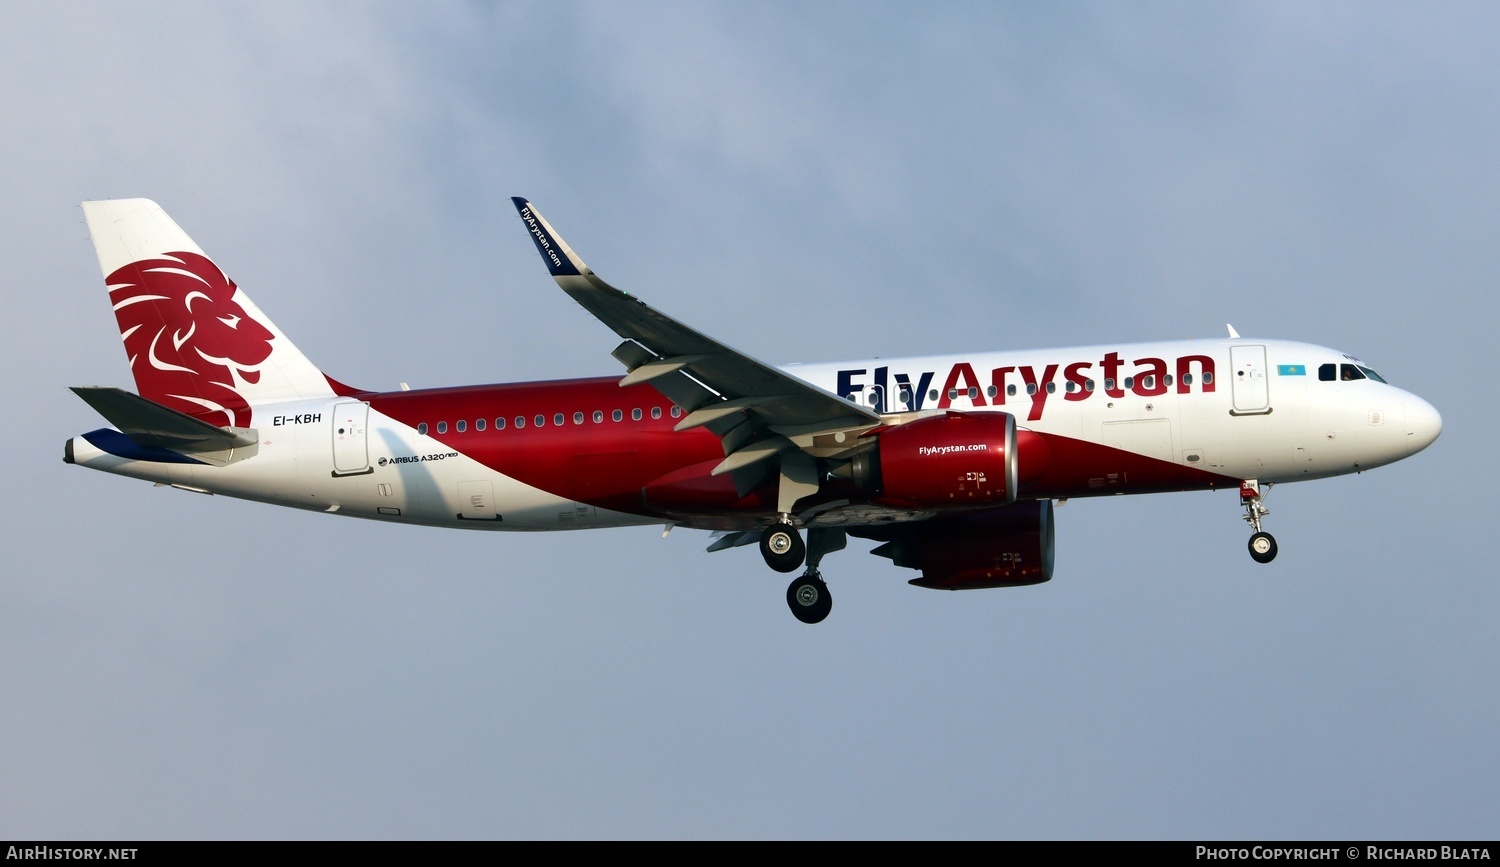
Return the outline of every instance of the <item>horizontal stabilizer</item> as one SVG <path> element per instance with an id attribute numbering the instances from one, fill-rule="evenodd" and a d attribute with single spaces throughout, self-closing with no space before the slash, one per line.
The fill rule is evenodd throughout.
<path id="1" fill-rule="evenodd" d="M 108 421 L 138 445 L 149 448 L 153 447 L 192 452 L 209 452 L 249 446 L 256 443 L 258 437 L 253 430 L 241 428 L 221 428 L 119 388 L 107 387 L 71 387 L 72 391 L 86 402 Z"/>

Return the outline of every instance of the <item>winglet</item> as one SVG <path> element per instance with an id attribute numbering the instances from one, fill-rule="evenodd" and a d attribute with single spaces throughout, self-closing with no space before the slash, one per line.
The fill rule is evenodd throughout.
<path id="1" fill-rule="evenodd" d="M 590 273 L 589 269 L 534 208 L 530 202 L 521 197 L 512 197 L 513 202 L 523 220 L 552 276 L 556 277 L 573 276 Z"/>

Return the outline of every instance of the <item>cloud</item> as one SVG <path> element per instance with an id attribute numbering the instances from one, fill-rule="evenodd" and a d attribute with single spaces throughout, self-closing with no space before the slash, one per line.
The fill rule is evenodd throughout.
<path id="1" fill-rule="evenodd" d="M 0 37 L 1 156 L 11 168 L 5 216 L 8 398 L 0 598 L 0 831 L 16 838 L 293 837 L 1475 837 L 1490 829 L 1495 798 L 1493 572 L 1483 542 L 1492 510 L 1473 478 L 1497 420 L 1474 383 L 1496 309 L 1495 66 L 1486 42 L 1495 14 L 1486 5 L 958 6 L 518 4 L 494 6 L 288 5 L 14 8 Z M 612 374 L 614 337 L 554 289 L 505 201 L 527 194 L 605 278 L 756 357 L 793 361 L 1218 335 L 1227 318 L 1245 333 L 1304 339 L 1356 353 L 1442 410 L 1448 429 L 1428 453 L 1369 474 L 1276 489 L 1269 503 L 1282 554 L 1270 568 L 1250 563 L 1234 499 L 1216 493 L 1074 501 L 1059 511 L 1058 577 L 1035 589 L 929 594 L 858 545 L 825 562 L 836 608 L 817 630 L 792 622 L 781 603 L 784 583 L 746 550 L 707 555 L 697 533 L 463 534 L 344 520 L 142 485 L 60 464 L 59 440 L 100 423 L 66 385 L 130 382 L 76 202 L 107 195 L 156 197 L 307 353 L 339 378 L 374 387 Z"/>

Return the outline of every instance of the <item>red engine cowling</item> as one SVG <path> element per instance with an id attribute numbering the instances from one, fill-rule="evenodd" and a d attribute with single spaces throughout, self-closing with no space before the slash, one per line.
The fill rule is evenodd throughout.
<path id="1" fill-rule="evenodd" d="M 1000 412 L 953 412 L 925 418 L 878 432 L 876 449 L 856 457 L 852 471 L 856 484 L 877 493 L 876 502 L 883 505 L 924 508 L 962 506 L 1004 505 L 1015 501 L 1018 481 L 1015 416 Z"/>
<path id="2" fill-rule="evenodd" d="M 871 553 L 891 558 L 898 566 L 922 570 L 922 576 L 908 582 L 919 587 L 954 590 L 1028 585 L 1048 581 L 1053 575 L 1055 544 L 1052 501 L 1025 501 L 994 510 L 894 526 L 871 536 L 890 540 Z"/>

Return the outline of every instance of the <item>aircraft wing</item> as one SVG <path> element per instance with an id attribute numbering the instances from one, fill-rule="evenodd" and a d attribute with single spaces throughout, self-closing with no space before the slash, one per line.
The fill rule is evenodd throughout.
<path id="1" fill-rule="evenodd" d="M 715 474 L 751 465 L 795 446 L 818 455 L 815 443 L 843 431 L 866 430 L 882 423 L 876 413 L 734 349 L 683 324 L 597 277 L 526 199 L 516 197 L 514 203 L 546 265 L 559 286 L 599 320 L 627 340 L 612 353 L 629 369 L 620 386 L 649 382 L 689 413 L 677 426 L 678 431 L 704 424 L 724 439 L 726 458 Z"/>

